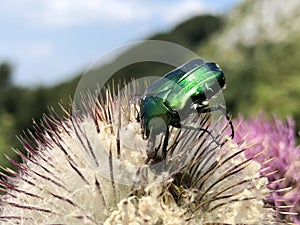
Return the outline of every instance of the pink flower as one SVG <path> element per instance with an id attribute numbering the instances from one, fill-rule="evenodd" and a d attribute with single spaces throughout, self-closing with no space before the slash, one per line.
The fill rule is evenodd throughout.
<path id="1" fill-rule="evenodd" d="M 296 146 L 295 127 L 294 121 L 290 118 L 283 122 L 278 118 L 274 116 L 271 120 L 267 119 L 264 113 L 260 113 L 256 118 L 251 117 L 245 120 L 241 115 L 234 122 L 235 128 L 235 142 L 242 144 L 246 144 L 250 146 L 245 152 L 246 157 L 251 158 L 260 163 L 262 167 L 261 171 L 261 175 L 267 177 L 269 182 L 268 188 L 273 191 L 270 197 L 270 203 L 275 205 L 277 210 L 286 217 L 291 218 L 291 216 L 296 224 L 300 224 L 300 218 L 298 214 L 300 211 L 300 147 Z"/>

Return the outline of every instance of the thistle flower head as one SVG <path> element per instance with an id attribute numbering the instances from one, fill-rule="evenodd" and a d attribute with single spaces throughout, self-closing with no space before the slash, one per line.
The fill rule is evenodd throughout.
<path id="1" fill-rule="evenodd" d="M 41 126 L 34 125 L 35 131 L 22 139 L 23 143 L 28 155 L 19 154 L 23 159 L 23 163 L 11 162 L 19 168 L 19 173 L 7 170 L 10 175 L 2 174 L 7 178 L 1 181 L 2 188 L 5 193 L 1 198 L 0 224 L 75 224 L 176 224 L 280 224 L 274 210 L 263 203 L 268 195 L 267 180 L 259 175 L 260 165 L 244 156 L 245 149 L 241 149 L 232 141 L 227 141 L 226 131 L 228 123 L 223 126 L 211 123 L 209 114 L 201 115 L 198 119 L 199 125 L 209 131 L 170 128 L 171 135 L 168 144 L 167 160 L 149 165 L 145 165 L 147 140 L 143 139 L 140 126 L 136 119 L 139 108 L 137 103 L 126 87 L 124 92 L 112 93 L 108 91 L 105 100 L 95 95 L 90 95 L 84 99 L 84 113 L 69 115 L 64 121 L 54 112 L 43 119 Z M 224 144 L 220 148 L 209 134 L 219 127 L 217 141 Z"/>
<path id="2" fill-rule="evenodd" d="M 300 203 L 300 147 L 296 146 L 295 127 L 295 122 L 289 117 L 286 122 L 284 122 L 274 116 L 272 120 L 268 120 L 262 112 L 255 118 L 244 119 L 241 115 L 235 122 L 236 126 L 236 136 L 235 140 L 240 143 L 245 142 L 252 146 L 245 151 L 246 158 L 254 158 L 254 160 L 260 163 L 262 167 L 261 172 L 263 176 L 267 177 L 269 182 L 268 187 L 272 192 L 270 198 L 271 204 L 275 204 L 277 210 L 287 217 L 292 217 L 295 223 L 300 224 L 300 219 L 298 214 L 300 211 L 299 207 Z"/>

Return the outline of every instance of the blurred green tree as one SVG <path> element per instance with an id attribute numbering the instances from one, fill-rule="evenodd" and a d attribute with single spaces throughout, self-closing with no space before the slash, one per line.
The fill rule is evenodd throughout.
<path id="1" fill-rule="evenodd" d="M 7 87 L 11 85 L 12 69 L 12 68 L 11 64 L 7 62 L 4 62 L 0 64 L 0 89 L 3 88 Z"/>

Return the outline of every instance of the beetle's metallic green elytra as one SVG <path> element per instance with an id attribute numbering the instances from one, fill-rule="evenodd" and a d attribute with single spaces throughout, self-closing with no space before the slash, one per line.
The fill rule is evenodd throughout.
<path id="1" fill-rule="evenodd" d="M 206 62 L 200 59 L 194 59 L 168 73 L 160 79 L 150 85 L 145 91 L 141 100 L 139 117 L 144 137 L 148 139 L 150 135 L 150 142 L 153 142 L 156 135 L 162 132 L 166 132 L 165 139 L 168 139 L 168 126 L 181 127 L 181 121 L 185 119 L 189 114 L 192 107 L 196 108 L 199 113 L 207 112 L 209 109 L 206 102 L 209 100 L 225 86 L 225 80 L 224 73 L 216 63 L 210 62 Z M 156 156 L 157 151 L 150 150 L 148 157 L 150 159 Z M 163 149 L 163 154 L 165 154 L 166 149 Z M 154 120 L 158 118 L 160 120 Z"/>

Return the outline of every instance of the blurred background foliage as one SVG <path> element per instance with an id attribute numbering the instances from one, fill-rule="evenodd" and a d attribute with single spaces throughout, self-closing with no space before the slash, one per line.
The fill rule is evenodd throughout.
<path id="1" fill-rule="evenodd" d="M 298 30 L 289 30 L 289 34 L 279 40 L 270 39 L 262 30 L 254 41 L 245 43 L 236 25 L 243 26 L 243 18 L 252 14 L 250 1 L 246 1 L 242 5 L 225 15 L 218 16 L 214 15 L 201 15 L 184 22 L 167 32 L 154 35 L 148 39 L 171 41 L 186 47 L 197 53 L 203 59 L 217 62 L 224 71 L 227 79 L 227 88 L 224 92 L 227 108 L 235 116 L 239 113 L 246 115 L 255 115 L 262 109 L 270 115 L 275 114 L 283 118 L 291 115 L 296 121 L 297 130 L 300 130 L 300 61 L 300 35 Z M 0 68 L 0 155 L 7 155 L 15 159 L 16 157 L 10 147 L 22 149 L 16 135 L 22 134 L 22 130 L 26 130 L 31 128 L 33 120 L 39 121 L 51 105 L 57 112 L 61 113 L 58 102 L 67 107 L 79 81 L 82 74 L 77 74 L 74 79 L 53 87 L 43 87 L 27 88 L 14 86 L 11 81 L 15 70 L 10 62 L 1 62 Z M 151 75 L 160 76 L 173 68 L 171 66 L 148 62 L 130 65 L 113 75 L 115 80 L 127 78 Z M 0 164 L 5 167 L 9 165 L 5 157 L 1 157 Z M 286 23 L 281 22 L 276 29 L 285 29 Z M 236 35 L 241 39 L 229 44 L 227 40 L 235 40 Z M 293 15 L 295 17 L 288 17 L 289 21 L 299 19 L 300 17 Z"/>

